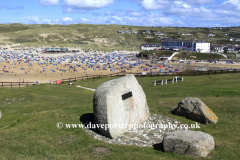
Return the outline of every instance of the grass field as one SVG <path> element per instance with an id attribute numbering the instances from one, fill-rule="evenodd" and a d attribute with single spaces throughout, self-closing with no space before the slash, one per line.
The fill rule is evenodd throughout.
<path id="1" fill-rule="evenodd" d="M 186 57 L 187 60 L 204 60 L 221 59 L 227 59 L 223 56 L 218 54 L 210 53 L 203 53 L 193 52 L 195 53 L 190 52 L 178 51 L 180 52 L 173 57 L 177 57 L 179 59 L 181 58 L 183 61 Z M 158 50 L 154 51 L 141 51 L 139 54 L 144 56 L 148 55 L 148 57 L 168 57 L 172 55 L 175 51 L 165 50 Z"/>
<path id="2" fill-rule="evenodd" d="M 83 115 L 89 113 L 93 113 L 93 104 L 92 104 L 94 92 L 76 87 L 78 85 L 96 89 L 102 83 L 115 78 L 109 77 L 98 79 L 90 79 L 73 83 L 76 85 L 70 86 L 65 83 L 58 85 L 42 84 L 24 88 L 0 88 L 0 109 L 3 115 L 0 121 L 0 136 L 0 151 L 1 159 L 173 159 L 177 160 L 204 159 L 239 159 L 240 138 L 240 120 L 239 116 L 240 110 L 240 82 L 239 84 L 240 74 L 236 73 L 234 74 L 192 76 L 184 77 L 184 82 L 180 82 L 172 84 L 152 86 L 152 81 L 157 80 L 166 79 L 166 77 L 139 77 L 137 78 L 146 95 L 149 108 L 151 113 L 172 117 L 184 123 L 191 124 L 195 122 L 180 116 L 173 115 L 171 112 L 184 97 L 199 97 L 219 118 L 218 123 L 208 125 L 200 124 L 201 131 L 211 134 L 215 138 L 216 148 L 205 158 L 197 158 L 165 152 L 149 147 L 143 147 L 116 145 L 105 143 L 101 141 L 93 139 L 89 136 L 81 129 L 59 129 L 55 126 L 57 122 L 62 122 L 66 124 L 76 124 L 80 123 L 79 118 Z M 99 152 L 95 151 L 97 147 L 105 148 L 105 151 Z"/>
<path id="3" fill-rule="evenodd" d="M 102 25 L 82 24 L 60 25 L 36 24 L 22 24 L 15 23 L 11 24 L 0 24 L 0 44 L 10 44 L 19 43 L 24 45 L 22 46 L 45 46 L 74 47 L 80 47 L 86 50 L 102 50 L 106 51 L 115 50 L 140 50 L 140 45 L 143 43 L 161 43 L 161 37 L 154 35 L 154 32 L 160 32 L 166 34 L 167 37 L 171 38 L 194 39 L 203 40 L 212 44 L 240 44 L 240 42 L 230 42 L 229 39 L 232 38 L 240 38 L 239 27 L 228 27 L 216 30 L 209 28 L 164 27 L 163 28 L 155 27 L 130 26 L 120 25 Z M 148 34 L 142 32 L 150 29 L 151 33 L 152 39 L 147 39 L 144 37 Z M 134 31 L 140 33 L 128 34 L 121 34 L 116 32 L 118 31 Z M 182 33 L 190 33 L 194 35 L 188 36 L 182 35 Z M 207 35 L 211 33 L 217 35 L 214 37 L 208 37 Z"/>

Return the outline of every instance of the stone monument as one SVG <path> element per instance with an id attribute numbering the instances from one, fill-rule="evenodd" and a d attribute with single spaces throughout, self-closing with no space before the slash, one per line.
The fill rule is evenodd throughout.
<path id="1" fill-rule="evenodd" d="M 139 124 L 145 121 L 149 118 L 149 109 L 147 103 L 145 94 L 142 88 L 138 83 L 134 75 L 130 74 L 129 75 L 103 83 L 97 88 L 94 95 L 93 104 L 94 115 L 96 124 L 98 126 L 98 131 L 105 136 L 112 138 L 116 138 L 124 133 L 128 130 L 134 127 L 134 125 Z"/>

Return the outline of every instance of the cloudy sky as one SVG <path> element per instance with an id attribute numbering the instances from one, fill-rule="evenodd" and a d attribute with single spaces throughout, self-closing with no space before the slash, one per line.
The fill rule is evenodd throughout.
<path id="1" fill-rule="evenodd" d="M 12 23 L 35 24 L 73 24 L 77 23 L 98 24 L 113 24 L 126 25 L 149 26 L 168 26 L 191 27 L 199 27 L 197 26 L 206 27 L 221 27 L 240 26 L 240 0 L 22 0 L 24 1 L 16 0 L 0 0 L 0 23 Z"/>

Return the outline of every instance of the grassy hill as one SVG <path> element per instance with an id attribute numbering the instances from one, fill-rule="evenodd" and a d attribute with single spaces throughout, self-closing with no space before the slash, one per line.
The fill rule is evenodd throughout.
<path id="1" fill-rule="evenodd" d="M 77 124 L 81 123 L 79 119 L 82 115 L 89 113 L 93 113 L 93 104 L 92 104 L 94 92 L 76 87 L 79 84 L 83 86 L 96 89 L 100 84 L 116 77 L 110 77 L 98 79 L 92 79 L 76 82 L 74 86 L 70 86 L 66 84 L 58 85 L 43 84 L 24 88 L 0 88 L 1 95 L 0 100 L 0 109 L 3 115 L 0 121 L 0 127 L 6 127 L 0 130 L 0 151 L 1 159 L 177 159 L 189 160 L 196 159 L 239 159 L 240 155 L 239 151 L 240 143 L 240 131 L 239 127 L 240 121 L 239 117 L 240 111 L 240 90 L 239 92 L 240 85 L 239 80 L 240 74 L 235 73 L 231 74 L 214 75 L 194 76 L 184 77 L 184 82 L 180 82 L 172 84 L 153 86 L 151 82 L 155 80 L 160 80 L 164 77 L 141 77 L 137 78 L 146 95 L 149 108 L 151 113 L 158 114 L 171 117 L 189 125 L 196 122 L 179 116 L 173 115 L 171 112 L 184 97 L 199 97 L 219 118 L 219 123 L 208 125 L 201 124 L 200 129 L 196 129 L 210 134 L 214 137 L 216 145 L 215 150 L 210 153 L 207 158 L 196 158 L 183 155 L 168 153 L 149 147 L 143 147 L 116 145 L 102 142 L 94 139 L 89 136 L 81 129 L 69 129 L 63 128 L 59 130 L 56 126 L 57 122 L 62 122 L 65 124 Z M 98 147 L 106 148 L 107 152 L 95 152 Z"/>
<path id="2" fill-rule="evenodd" d="M 186 57 L 187 60 L 204 60 L 221 59 L 225 59 L 225 57 L 221 55 L 217 54 L 209 53 L 200 53 L 194 52 L 196 53 L 180 51 L 178 55 L 177 53 L 174 57 L 176 57 L 179 59 L 181 58 L 183 61 Z M 165 50 L 158 50 L 154 51 L 141 51 L 139 54 L 139 56 L 144 57 L 149 57 L 147 58 L 154 57 L 168 57 L 172 55 L 175 51 Z"/>
<path id="3" fill-rule="evenodd" d="M 16 43 L 20 43 L 26 46 L 57 46 L 61 47 L 74 46 L 78 46 L 86 50 L 90 49 L 97 50 L 115 50 L 119 49 L 134 50 L 139 50 L 140 45 L 143 43 L 160 43 L 160 37 L 154 35 L 154 32 L 158 32 L 165 33 L 167 37 L 187 39 L 194 39 L 204 40 L 212 43 L 213 44 L 226 44 L 230 43 L 229 38 L 240 38 L 239 28 L 224 28 L 220 29 L 200 28 L 171 27 L 148 27 L 134 26 L 112 25 L 99 25 L 83 24 L 61 25 L 35 24 L 22 24 L 14 23 L 12 24 L 0 24 L 0 44 L 4 44 L 6 43 L 11 44 Z M 147 34 L 142 32 L 150 29 L 150 35 L 154 38 L 150 39 L 146 39 L 145 37 Z M 117 33 L 117 31 L 134 31 L 139 33 L 126 34 Z M 207 37 L 208 33 L 212 33 L 216 35 L 215 37 Z M 182 35 L 182 33 L 189 33 L 194 34 L 189 36 Z M 240 42 L 230 42 L 236 44 L 240 44 Z"/>

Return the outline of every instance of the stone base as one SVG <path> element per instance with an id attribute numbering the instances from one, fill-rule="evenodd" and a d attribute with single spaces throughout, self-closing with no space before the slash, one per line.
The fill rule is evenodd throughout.
<path id="1" fill-rule="evenodd" d="M 93 127 L 94 127 L 95 121 L 93 114 L 88 116 L 87 116 L 80 121 L 87 127 L 83 128 L 86 133 L 96 139 L 109 143 L 115 144 L 130 145 L 143 146 L 150 147 L 157 146 L 162 143 L 163 139 L 165 133 L 178 130 L 184 130 L 187 128 L 181 128 L 183 129 L 177 128 L 164 128 L 159 128 L 162 126 L 158 125 L 160 126 L 157 128 L 151 127 L 149 125 L 159 124 L 165 125 L 163 124 L 169 125 L 169 123 L 179 125 L 180 122 L 174 119 L 155 114 L 150 115 L 148 120 L 144 122 L 139 125 L 145 126 L 149 126 L 150 127 L 143 128 L 134 128 L 128 131 L 122 135 L 114 139 L 112 139 L 100 134 L 97 129 L 97 128 L 88 128 L 91 123 Z"/>
<path id="2" fill-rule="evenodd" d="M 192 131 L 186 130 L 184 131 L 177 131 L 166 133 L 164 138 L 163 143 L 164 151 L 168 152 L 172 152 L 180 154 L 185 154 L 190 156 L 205 157 L 210 153 L 210 151 L 214 149 L 215 148 L 215 144 L 214 139 L 211 135 L 200 131 Z"/>

